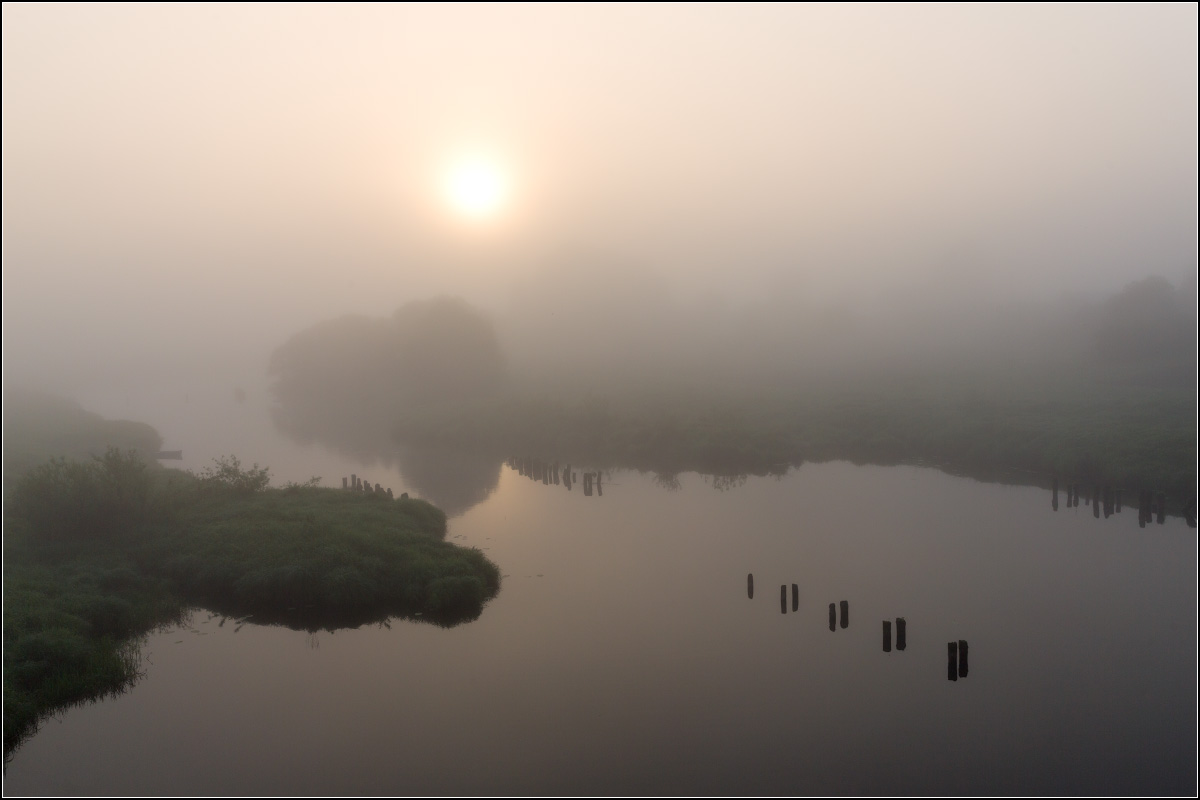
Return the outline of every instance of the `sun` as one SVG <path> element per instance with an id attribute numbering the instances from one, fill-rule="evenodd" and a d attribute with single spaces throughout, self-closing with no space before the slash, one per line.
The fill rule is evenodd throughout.
<path id="1" fill-rule="evenodd" d="M 452 209 L 465 218 L 478 221 L 488 220 L 498 215 L 507 203 L 509 195 L 509 182 L 505 170 L 495 161 L 480 157 L 462 158 L 451 165 L 444 178 L 443 189 L 445 197 Z"/>

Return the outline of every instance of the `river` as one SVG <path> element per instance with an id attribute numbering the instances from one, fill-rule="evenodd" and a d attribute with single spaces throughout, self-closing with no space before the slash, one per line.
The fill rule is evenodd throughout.
<path id="1" fill-rule="evenodd" d="M 143 649 L 145 677 L 126 695 L 69 710 L 50 721 L 16 753 L 4 775 L 6 794 L 196 795 L 911 794 L 1192 794 L 1196 784 L 1197 535 L 1177 518 L 1139 528 L 1136 507 L 1099 520 L 1087 505 L 1053 510 L 1047 490 L 985 483 L 928 469 L 811 462 L 777 477 L 722 479 L 688 472 L 668 478 L 620 470 L 604 472 L 600 494 L 532 480 L 500 462 L 416 453 L 377 459 L 293 441 L 275 431 L 254 391 L 243 401 L 200 387 L 183 395 L 98 393 L 84 401 L 89 409 L 153 423 L 193 470 L 228 452 L 270 466 L 278 482 L 322 475 L 328 486 L 351 474 L 439 502 L 451 515 L 448 540 L 483 549 L 506 577 L 479 620 L 447 629 L 412 621 L 318 633 L 229 622 L 198 608 L 186 624 L 149 635 Z M 969 670 L 948 680 L 948 642 L 969 642 Z M 884 652 L 883 622 L 905 619 L 907 647 Z M 830 630 L 829 605 L 844 601 L 849 619 Z"/>

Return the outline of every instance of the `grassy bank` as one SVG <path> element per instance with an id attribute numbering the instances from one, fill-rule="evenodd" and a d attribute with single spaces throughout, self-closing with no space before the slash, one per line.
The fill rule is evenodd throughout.
<path id="1" fill-rule="evenodd" d="M 70 705 L 127 690 L 138 677 L 138 640 L 156 626 L 176 620 L 192 605 L 231 615 L 311 630 L 350 627 L 399 615 L 447 626 L 474 619 L 499 589 L 499 570 L 479 552 L 445 543 L 445 514 L 426 502 L 303 486 L 268 488 L 266 470 L 244 469 L 232 459 L 198 476 L 145 464 L 136 454 L 112 451 L 89 463 L 54 461 L 27 472 L 9 487 L 5 505 L 4 732 L 6 754 L 18 746 L 47 714 Z"/>

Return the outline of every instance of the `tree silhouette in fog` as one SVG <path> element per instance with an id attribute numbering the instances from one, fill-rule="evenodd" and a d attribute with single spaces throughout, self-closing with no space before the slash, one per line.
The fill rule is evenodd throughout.
<path id="1" fill-rule="evenodd" d="M 489 394 L 501 386 L 505 375 L 505 361 L 491 321 L 461 299 L 445 297 L 406 304 L 387 319 L 353 315 L 317 323 L 293 336 L 272 354 L 269 367 L 276 401 L 276 420 L 287 430 L 305 438 L 336 439 L 336 444 L 353 448 L 367 441 L 379 441 L 403 410 Z"/>
<path id="2" fill-rule="evenodd" d="M 1196 334 L 1194 314 L 1183 293 L 1162 277 L 1152 276 L 1128 285 L 1119 293 L 1108 300 L 1100 309 L 1096 334 L 1096 341 L 1102 358 L 1116 360 L 1174 360 L 1194 357 Z"/>

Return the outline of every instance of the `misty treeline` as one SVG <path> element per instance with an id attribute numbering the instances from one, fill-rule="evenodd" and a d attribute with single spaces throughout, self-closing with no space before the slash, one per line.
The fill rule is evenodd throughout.
<path id="1" fill-rule="evenodd" d="M 304 435 L 307 431 L 352 440 L 357 432 L 365 431 L 369 440 L 381 424 L 393 421 L 399 409 L 427 406 L 490 395 L 503 385 L 507 366 L 492 322 L 482 313 L 458 299 L 442 298 L 408 304 L 387 319 L 353 315 L 320 322 L 292 337 L 271 355 L 269 366 L 276 398 L 280 401 L 275 420 L 286 430 Z"/>
<path id="2" fill-rule="evenodd" d="M 74 401 L 47 393 L 24 390 L 18 387 L 6 386 L 4 394 L 4 473 L 7 480 L 55 457 L 86 461 L 95 456 L 103 456 L 109 447 L 134 451 L 144 460 L 152 460 L 162 447 L 162 436 L 147 423 L 123 420 L 109 420 L 86 410 Z"/>
<path id="3" fill-rule="evenodd" d="M 1158 385 L 1187 385 L 1196 372 L 1196 295 L 1157 276 L 1140 280 L 1109 297 L 1087 300 L 1066 298 L 993 304 L 987 296 L 946 293 L 935 287 L 871 307 L 810 302 L 801 294 L 783 294 L 759 304 L 724 304 L 716 300 L 680 303 L 651 279 L 628 272 L 595 269 L 583 288 L 574 283 L 579 277 L 550 274 L 523 289 L 505 313 L 486 312 L 451 297 L 406 304 L 388 318 L 350 316 L 319 322 L 288 339 L 271 357 L 270 370 L 283 418 L 318 426 L 390 421 L 399 409 L 431 407 L 510 392 L 552 391 L 554 398 L 697 393 L 714 400 L 791 388 L 814 392 L 847 382 L 853 386 L 929 373 L 961 377 L 1015 372 L 1040 381 L 1046 367 L 1094 378 Z"/>
<path id="4" fill-rule="evenodd" d="M 725 474 L 774 472 L 804 461 L 845 458 L 881 464 L 920 460 L 990 478 L 1021 470 L 1035 483 L 1056 474 L 1170 491 L 1180 503 L 1194 481 L 1195 297 L 1157 276 L 1134 282 L 1108 298 L 990 307 L 984 297 L 955 304 L 931 297 L 925 306 L 903 297 L 877 317 L 782 303 L 739 312 L 712 308 L 708 315 L 685 314 L 663 294 L 639 290 L 599 271 L 592 291 L 568 291 L 569 281 L 546 280 L 497 321 L 460 300 L 444 299 L 406 305 L 389 318 L 346 317 L 316 324 L 289 339 L 271 358 L 278 423 L 293 436 L 382 457 L 413 446 L 481 450 L 497 456 L 520 453 L 609 467 L 633 467 L 669 475 L 688 470 Z"/>

